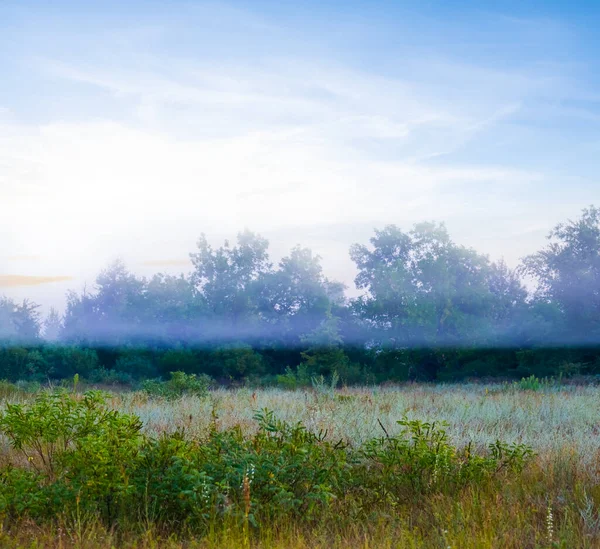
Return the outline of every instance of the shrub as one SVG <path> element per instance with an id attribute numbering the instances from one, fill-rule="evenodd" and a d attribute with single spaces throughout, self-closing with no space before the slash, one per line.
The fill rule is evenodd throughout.
<path id="1" fill-rule="evenodd" d="M 126 374 L 135 379 L 154 378 L 157 374 L 157 370 L 153 361 L 147 356 L 137 353 L 123 355 L 118 357 L 115 364 L 114 370 L 123 374 Z M 178 370 L 182 368 L 173 368 Z M 169 361 L 165 361 L 165 365 Z"/>
<path id="2" fill-rule="evenodd" d="M 87 378 L 91 372 L 99 367 L 99 362 L 96 350 L 76 347 L 60 347 L 49 347 L 45 349 L 44 356 L 48 366 L 49 375 L 55 378 L 72 378 L 76 373 L 81 376 Z"/>
<path id="3" fill-rule="evenodd" d="M 158 361 L 159 371 L 161 375 L 176 371 L 180 371 L 188 373 L 198 372 L 198 359 L 193 351 L 189 349 L 171 349 L 166 351 Z"/>
<path id="4" fill-rule="evenodd" d="M 8 406 L 0 418 L 0 431 L 25 458 L 25 462 L 0 469 L 0 513 L 13 520 L 25 518 L 41 523 L 62 516 L 97 517 L 111 527 L 143 520 L 175 530 L 206 532 L 211 525 L 241 523 L 245 528 L 300 518 L 307 523 L 319 521 L 327 510 L 335 511 L 336 502 L 342 501 L 365 513 L 376 503 L 393 504 L 426 492 L 450 492 L 472 483 L 482 483 L 501 470 L 518 473 L 532 454 L 528 447 L 495 443 L 486 455 L 477 455 L 470 446 L 461 451 L 449 444 L 444 430 L 438 424 L 404 420 L 399 422 L 403 429 L 401 435 L 373 440 L 356 449 L 326 440 L 326 433 L 310 433 L 302 424 L 279 421 L 271 410 L 256 412 L 257 431 L 246 437 L 239 426 L 220 432 L 214 422 L 206 435 L 196 440 L 187 438 L 183 432 L 167 433 L 156 439 L 142 434 L 139 418 L 109 409 L 101 392 L 87 392 L 82 396 L 66 391 L 40 393 L 32 403 Z"/>
<path id="5" fill-rule="evenodd" d="M 554 379 L 547 378 L 539 379 L 535 375 L 531 375 L 530 377 L 524 378 L 517 382 L 513 382 L 513 388 L 518 390 L 527 391 L 537 391 L 551 387 L 555 383 Z"/>
<path id="6" fill-rule="evenodd" d="M 51 508 L 67 507 L 76 502 L 92 513 L 99 514 L 109 522 L 114 518 L 119 498 L 130 489 L 126 468 L 133 458 L 141 440 L 141 423 L 138 418 L 107 409 L 102 393 L 91 391 L 79 398 L 64 391 L 39 393 L 32 404 L 7 404 L 7 408 L 0 418 L 0 430 L 8 439 L 13 447 L 24 455 L 33 471 L 16 473 L 9 468 L 5 473 L 1 500 L 3 507 L 13 513 L 25 514 L 37 519 L 43 513 L 40 503 Z M 28 486 L 29 499 L 16 495 L 15 484 Z"/>
<path id="7" fill-rule="evenodd" d="M 109 370 L 103 367 L 100 367 L 90 372 L 87 378 L 87 382 L 110 385 L 131 385 L 134 381 L 132 376 L 127 372 L 116 370 Z"/>
<path id="8" fill-rule="evenodd" d="M 4 345 L 0 345 L 0 378 L 14 381 L 25 378 L 38 380 L 44 378 L 47 373 L 48 366 L 44 357 L 38 350 L 33 350 L 22 347 L 13 347 Z"/>
<path id="9" fill-rule="evenodd" d="M 226 376 L 233 379 L 238 379 L 244 377 L 262 375 L 265 371 L 265 363 L 261 355 L 253 350 L 251 346 L 243 344 L 238 344 L 234 345 L 226 345 L 215 350 L 212 357 L 213 361 L 218 365 L 218 369 Z"/>
<path id="10" fill-rule="evenodd" d="M 480 483 L 502 469 L 508 469 L 518 473 L 532 455 L 532 451 L 524 445 L 515 445 L 509 446 L 499 441 L 491 445 L 487 456 L 476 455 L 470 445 L 460 451 L 448 442 L 444 424 L 405 419 L 396 422 L 404 428 L 398 436 L 391 437 L 386 433 L 385 437 L 368 441 L 361 450 L 364 464 L 361 474 L 355 477 L 382 500 L 399 500 L 417 494 L 434 491 L 450 492 L 472 482 Z"/>
<path id="11" fill-rule="evenodd" d="M 174 399 L 179 398 L 185 395 L 192 395 L 200 397 L 206 397 L 213 380 L 207 375 L 203 374 L 199 375 L 193 374 L 188 374 L 179 371 L 177 372 L 171 372 L 169 381 L 155 380 L 146 380 L 142 382 L 141 389 L 152 396 L 156 396 L 168 399 Z"/>
<path id="12" fill-rule="evenodd" d="M 310 386 L 311 382 L 311 377 L 308 371 L 307 365 L 303 363 L 297 366 L 295 372 L 291 367 L 286 367 L 285 374 L 279 375 L 276 377 L 277 385 L 285 389 L 293 390 L 296 389 Z"/>

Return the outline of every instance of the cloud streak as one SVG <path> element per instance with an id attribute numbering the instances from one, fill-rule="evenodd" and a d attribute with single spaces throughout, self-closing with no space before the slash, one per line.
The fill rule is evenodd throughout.
<path id="1" fill-rule="evenodd" d="M 74 277 L 68 276 L 45 276 L 23 275 L 0 275 L 0 288 L 12 288 L 28 286 L 36 286 L 58 282 L 72 281 Z"/>
<path id="2" fill-rule="evenodd" d="M 39 261 L 43 259 L 42 256 L 38 255 L 18 254 L 7 257 L 8 262 L 9 261 Z"/>

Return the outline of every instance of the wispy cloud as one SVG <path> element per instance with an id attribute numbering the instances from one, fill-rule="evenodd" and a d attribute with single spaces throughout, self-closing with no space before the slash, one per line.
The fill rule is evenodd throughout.
<path id="1" fill-rule="evenodd" d="M 596 122 L 597 105 L 570 103 L 565 99 L 593 97 L 590 87 L 582 87 L 562 63 L 548 68 L 544 55 L 527 63 L 502 63 L 502 52 L 534 39 L 537 54 L 559 37 L 561 47 L 571 38 L 552 22 L 478 15 L 471 34 L 441 21 L 428 29 L 434 41 L 419 49 L 419 29 L 410 29 L 400 42 L 390 39 L 400 33 L 391 22 L 343 27 L 358 34 L 356 43 L 329 34 L 320 49 L 306 38 L 315 34 L 308 26 L 293 29 L 273 19 L 220 4 L 192 7 L 188 4 L 178 16 L 145 11 L 143 21 L 124 20 L 117 28 L 96 27 L 88 20 L 85 33 L 60 35 L 64 48 L 32 48 L 18 60 L 38 86 L 45 86 L 48 105 L 36 97 L 34 110 L 17 92 L 0 120 L 0 237 L 12 259 L 43 249 L 38 268 L 57 267 L 87 279 L 117 254 L 138 267 L 188 267 L 186 257 L 200 232 L 222 236 L 247 227 L 290 246 L 299 241 L 310 243 L 324 258 L 333 253 L 337 277 L 352 271 L 346 249 L 352 241 L 368 238 L 373 227 L 394 222 L 405 226 L 420 219 L 448 219 L 468 244 L 485 239 L 486 251 L 507 255 L 506 226 L 519 235 L 530 226 L 550 226 L 565 213 L 576 214 L 582 193 L 557 190 L 556 175 L 546 166 L 564 151 L 550 140 L 543 124 L 565 119 Z M 577 140 L 568 144 L 575 159 L 583 146 Z M 543 162 L 532 162 L 530 153 L 543 150 Z M 75 98 L 81 102 L 74 106 L 63 97 Z M 519 244 L 531 249 L 533 238 Z M 296 39 L 298 48 L 285 47 Z M 335 51 L 341 43 L 348 51 Z"/>
<path id="2" fill-rule="evenodd" d="M 5 288 L 10 288 L 28 286 L 35 286 L 58 282 L 63 282 L 73 280 L 73 277 L 67 276 L 44 276 L 22 275 L 0 275 L 0 287 Z"/>
<path id="3" fill-rule="evenodd" d="M 38 255 L 18 254 L 7 257 L 8 262 L 9 261 L 39 261 L 43 259 L 42 256 Z"/>

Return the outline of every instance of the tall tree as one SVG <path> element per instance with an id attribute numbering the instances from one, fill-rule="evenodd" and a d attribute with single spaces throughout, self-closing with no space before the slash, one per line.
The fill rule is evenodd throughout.
<path id="1" fill-rule="evenodd" d="M 126 344 L 132 341 L 141 341 L 151 336 L 146 295 L 147 281 L 129 272 L 122 261 L 116 261 L 98 275 L 94 293 L 84 292 L 80 295 L 72 291 L 67 294 L 67 306 L 64 319 L 64 336 L 67 341 L 117 345 Z"/>
<path id="2" fill-rule="evenodd" d="M 197 243 L 198 251 L 189 255 L 194 267 L 191 279 L 197 292 L 202 295 L 208 313 L 212 318 L 212 335 L 217 338 L 234 339 L 241 335 L 255 333 L 257 329 L 256 322 L 261 278 L 272 270 L 269 260 L 267 240 L 249 231 L 238 233 L 236 246 L 231 247 L 227 241 L 221 248 L 213 249 L 203 234 Z"/>
<path id="3" fill-rule="evenodd" d="M 0 297 L 0 340 L 27 343 L 33 343 L 37 342 L 40 336 L 41 325 L 40 321 L 39 306 L 29 300 L 25 300 L 19 304 L 10 299 L 5 297 Z"/>
<path id="4" fill-rule="evenodd" d="M 497 265 L 492 264 L 487 257 L 453 242 L 443 224 L 423 223 L 415 225 L 411 232 L 405 233 L 395 226 L 389 226 L 375 234 L 371 241 L 371 247 L 356 244 L 350 250 L 359 271 L 355 281 L 358 288 L 367 292 L 353 303 L 360 316 L 380 342 L 393 347 L 467 345 L 486 342 L 496 335 L 500 322 L 506 322 L 516 304 L 524 299 L 525 294 L 516 276 L 501 263 Z"/>
<path id="5" fill-rule="evenodd" d="M 57 310 L 55 308 L 51 308 L 49 313 L 43 323 L 43 335 L 44 339 L 48 341 L 55 342 L 59 340 L 63 329 L 63 325 L 61 317 Z"/>
<path id="6" fill-rule="evenodd" d="M 291 251 L 289 255 L 281 259 L 277 269 L 262 276 L 260 311 L 262 317 L 280 337 L 285 337 L 288 343 L 299 344 L 302 336 L 315 329 L 326 317 L 332 306 L 341 307 L 344 302 L 344 285 L 329 280 L 324 276 L 319 256 L 312 253 L 309 249 L 296 246 Z"/>
<path id="7" fill-rule="evenodd" d="M 580 218 L 557 225 L 548 235 L 549 245 L 542 250 L 525 258 L 523 262 L 523 272 L 533 277 L 537 282 L 536 299 L 543 303 L 557 305 L 564 316 L 564 325 L 569 341 L 575 343 L 598 343 L 600 336 L 600 209 L 591 206 L 583 210 Z M 555 333 L 555 342 L 560 342 L 565 334 Z"/>

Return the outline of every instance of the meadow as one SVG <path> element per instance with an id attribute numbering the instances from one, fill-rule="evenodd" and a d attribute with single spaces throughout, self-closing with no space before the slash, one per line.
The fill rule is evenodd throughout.
<path id="1" fill-rule="evenodd" d="M 40 396 L 6 384 L 3 388 L 6 411 L 0 423 L 3 432 L 1 502 L 3 518 L 1 547 L 297 547 L 473 547 L 600 547 L 600 492 L 599 449 L 600 387 L 591 385 L 524 382 L 518 383 L 430 384 L 334 389 L 325 383 L 297 391 L 246 388 L 213 390 L 201 396 L 189 394 L 165 399 L 142 391 L 108 391 L 94 405 L 95 393 L 67 390 L 35 409 Z M 51 446 L 57 457 L 53 473 L 44 472 L 36 453 L 35 429 L 58 423 L 68 425 L 70 454 L 60 459 L 61 434 L 38 445 L 42 455 Z M 42 475 L 23 477 L 38 461 Z M 106 513 L 105 501 L 114 501 L 112 515 Z M 25 493 L 40 494 L 37 503 Z M 107 432 L 102 427 L 98 417 L 105 417 Z M 77 431 L 77 421 L 89 426 Z M 29 440 L 28 459 L 22 459 Z M 47 424 L 35 424 L 43 415 Z M 88 429 L 93 422 L 99 430 Z"/>

